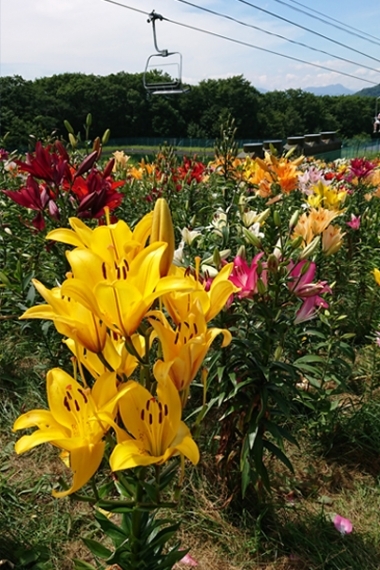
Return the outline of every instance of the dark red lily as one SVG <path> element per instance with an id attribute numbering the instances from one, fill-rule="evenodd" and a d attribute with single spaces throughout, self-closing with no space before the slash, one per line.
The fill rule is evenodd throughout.
<path id="1" fill-rule="evenodd" d="M 38 212 L 32 222 L 33 225 L 37 230 L 42 231 L 45 227 L 45 223 L 43 213 L 47 206 L 50 215 L 55 219 L 59 219 L 59 211 L 57 206 L 46 185 L 40 184 L 30 175 L 29 175 L 25 186 L 16 191 L 6 190 L 1 191 L 16 203 L 24 207 L 34 210 Z"/>
<path id="2" fill-rule="evenodd" d="M 68 165 L 69 157 L 66 150 L 60 141 L 56 141 L 53 147 L 51 144 L 44 148 L 41 142 L 37 141 L 34 153 L 27 153 L 25 162 L 18 160 L 15 161 L 21 170 L 27 172 L 36 178 L 44 181 L 49 184 L 54 184 L 57 188 L 64 180 L 71 181 L 71 174 Z"/>
<path id="3" fill-rule="evenodd" d="M 111 211 L 120 205 L 124 196 L 115 189 L 124 185 L 126 181 L 115 181 L 109 176 L 104 178 L 102 173 L 93 168 L 86 178 L 74 175 L 74 181 L 70 188 L 71 192 L 77 197 L 79 203 L 77 212 L 79 216 L 87 218 L 98 218 L 103 215 L 105 206 Z M 106 166 L 105 173 L 109 170 Z"/>

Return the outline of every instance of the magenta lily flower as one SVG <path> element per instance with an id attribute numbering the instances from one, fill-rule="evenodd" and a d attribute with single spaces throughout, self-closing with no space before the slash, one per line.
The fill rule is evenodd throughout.
<path id="1" fill-rule="evenodd" d="M 361 222 L 361 216 L 356 216 L 353 214 L 351 214 L 351 221 L 347 222 L 346 223 L 347 226 L 356 231 L 359 230 Z"/>
<path id="2" fill-rule="evenodd" d="M 294 319 L 294 324 L 299 324 L 311 320 L 317 316 L 318 309 L 323 308 L 328 308 L 328 304 L 321 296 L 315 295 L 306 298 L 301 306 L 301 308 L 297 311 L 295 321 Z"/>
<path id="3" fill-rule="evenodd" d="M 239 298 L 251 297 L 254 294 L 258 292 L 257 285 L 259 277 L 266 286 L 267 280 L 267 273 L 266 269 L 263 270 L 260 275 L 259 275 L 258 270 L 259 261 L 264 254 L 259 252 L 252 260 L 251 265 L 248 265 L 247 261 L 243 257 L 239 256 L 235 257 L 234 262 L 233 260 L 234 265 L 233 269 L 229 277 L 229 279 L 235 286 L 240 288 L 240 290 L 237 294 Z"/>
<path id="4" fill-rule="evenodd" d="M 325 293 L 330 293 L 332 292 L 326 281 L 320 281 L 316 283 L 311 282 L 314 280 L 316 272 L 316 265 L 314 262 L 310 262 L 306 260 L 302 260 L 296 264 L 290 262 L 287 269 L 290 269 L 288 287 L 297 297 L 304 298 L 314 297 L 318 294 Z"/>

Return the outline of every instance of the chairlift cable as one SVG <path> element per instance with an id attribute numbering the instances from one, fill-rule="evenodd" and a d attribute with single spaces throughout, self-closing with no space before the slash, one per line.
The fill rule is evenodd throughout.
<path id="1" fill-rule="evenodd" d="M 310 8 L 299 2 L 295 0 L 288 0 L 293 3 L 303 7 L 312 12 L 328 18 L 328 20 L 324 20 L 324 24 L 325 23 L 343 31 L 349 32 L 350 34 L 370 42 L 373 43 L 373 40 L 378 40 L 374 43 L 378 43 L 380 46 L 380 38 L 374 36 L 355 27 L 351 26 L 317 10 Z M 337 23 L 348 29 L 346 31 L 344 28 L 332 23 L 333 22 Z M 292 8 L 291 6 L 282 2 L 282 3 L 290 8 Z M 298 11 L 310 15 L 305 12 L 295 9 Z"/>
<path id="2" fill-rule="evenodd" d="M 252 28 L 268 35 L 276 37 L 284 40 L 290 43 L 304 47 L 313 51 L 321 53 L 342 61 L 355 65 L 359 66 L 366 69 L 380 73 L 379 69 L 362 64 L 340 56 L 335 55 L 329 52 L 322 50 L 301 42 L 294 40 L 288 38 L 280 34 L 266 30 L 260 27 L 244 22 L 226 14 L 221 13 L 195 4 L 187 0 L 176 0 L 176 1 L 193 7 L 206 12 L 226 19 L 246 27 Z"/>
<path id="3" fill-rule="evenodd" d="M 333 39 L 325 35 L 315 31 L 311 29 L 286 18 L 278 15 L 273 12 L 267 10 L 249 2 L 246 0 L 237 0 L 237 1 L 274 17 L 313 34 L 317 36 L 327 40 L 335 44 L 355 52 L 368 58 L 380 63 L 380 59 L 376 58 L 358 50 L 348 45 Z"/>
<path id="4" fill-rule="evenodd" d="M 261 47 L 236 39 L 218 33 L 203 29 L 187 24 L 169 19 L 163 16 L 163 20 L 170 23 L 209 35 L 247 47 L 275 55 L 287 59 L 308 65 L 317 68 L 326 70 L 337 74 L 342 75 L 368 83 L 372 85 L 378 85 L 378 83 L 365 78 L 356 76 L 342 71 L 338 71 L 332 68 L 311 62 L 298 58 Z M 103 0 L 103 1 L 118 5 L 124 8 L 139 12 L 145 15 L 149 16 L 149 13 L 143 11 L 115 1 L 116 0 Z"/>

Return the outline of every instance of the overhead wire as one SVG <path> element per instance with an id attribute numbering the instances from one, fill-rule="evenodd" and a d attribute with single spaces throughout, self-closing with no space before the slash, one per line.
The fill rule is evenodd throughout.
<path id="1" fill-rule="evenodd" d="M 207 8 L 195 4 L 187 0 L 176 0 L 176 1 L 193 7 L 200 10 L 223 18 L 243 26 L 257 30 L 271 36 L 277 37 L 295 45 L 297 45 L 328 56 L 366 69 L 380 73 L 380 70 L 366 65 L 331 53 L 298 41 L 286 37 L 280 34 L 266 30 L 261 27 L 239 20 L 229 15 Z"/>
<path id="2" fill-rule="evenodd" d="M 380 38 L 374 36 L 369 33 L 352 26 L 334 18 L 331 16 L 317 10 L 308 7 L 301 3 L 296 0 L 289 0 L 289 1 L 306 9 L 313 13 L 328 17 L 328 19 L 323 22 L 341 30 L 346 31 L 350 30 L 349 34 L 359 37 L 367 41 L 378 40 L 374 43 L 380 43 Z M 349 30 L 345 30 L 339 26 L 339 25 L 343 26 Z M 286 4 L 290 9 L 291 5 Z M 338 26 L 332 22 L 339 24 Z"/>
<path id="3" fill-rule="evenodd" d="M 351 74 L 342 71 L 338 71 L 332 68 L 304 60 L 303 59 L 284 54 L 258 46 L 214 32 L 200 28 L 164 17 L 162 17 L 162 20 L 182 27 L 203 33 L 241 45 L 287 59 L 308 65 L 317 68 L 322 69 L 362 81 L 374 85 L 379 85 L 376 82 Z M 114 0 L 103 0 L 103 1 L 123 7 L 143 14 L 149 17 L 152 14 L 121 3 Z"/>
<path id="4" fill-rule="evenodd" d="M 335 44 L 357 53 L 368 58 L 380 63 L 380 59 L 374 57 L 354 48 L 318 32 L 307 27 L 292 21 L 275 13 L 260 7 L 245 0 L 237 0 L 237 1 L 250 7 L 258 10 L 290 24 L 331 42 Z"/>

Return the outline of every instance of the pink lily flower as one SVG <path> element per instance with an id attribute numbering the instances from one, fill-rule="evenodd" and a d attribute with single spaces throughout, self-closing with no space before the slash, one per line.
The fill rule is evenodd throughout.
<path id="1" fill-rule="evenodd" d="M 180 564 L 181 563 L 191 566 L 198 566 L 198 562 L 188 553 L 180 560 Z"/>
<path id="2" fill-rule="evenodd" d="M 361 222 L 361 216 L 356 216 L 353 214 L 351 214 L 351 221 L 347 222 L 346 223 L 347 226 L 356 231 L 357 230 L 359 230 Z"/>
<path id="3" fill-rule="evenodd" d="M 251 265 L 248 265 L 245 259 L 240 256 L 235 257 L 234 262 L 234 266 L 229 279 L 235 286 L 240 288 L 240 290 L 237 294 L 239 298 L 251 297 L 254 294 L 258 292 L 257 287 L 259 276 L 264 283 L 266 286 L 267 280 L 267 272 L 265 268 L 260 275 L 258 273 L 258 262 L 264 254 L 259 252 L 252 260 Z"/>
<path id="4" fill-rule="evenodd" d="M 348 534 L 352 532 L 353 528 L 352 522 L 348 519 L 341 516 L 337 514 L 333 519 L 333 523 L 336 529 L 343 535 Z"/>
<path id="5" fill-rule="evenodd" d="M 288 266 L 290 279 L 288 283 L 288 287 L 297 297 L 304 298 L 313 297 L 319 294 L 328 292 L 328 294 L 332 292 L 326 281 L 320 281 L 316 283 L 311 283 L 315 277 L 316 269 L 316 265 L 314 262 L 310 262 L 306 260 L 303 260 L 294 265 L 291 261 Z M 307 263 L 308 265 L 307 270 L 303 270 Z"/>
<path id="6" fill-rule="evenodd" d="M 320 308 L 328 308 L 328 304 L 321 296 L 315 295 L 306 298 L 298 311 L 297 310 L 295 321 L 294 319 L 294 324 L 299 324 L 311 320 L 317 316 L 318 310 Z"/>

